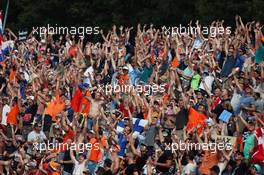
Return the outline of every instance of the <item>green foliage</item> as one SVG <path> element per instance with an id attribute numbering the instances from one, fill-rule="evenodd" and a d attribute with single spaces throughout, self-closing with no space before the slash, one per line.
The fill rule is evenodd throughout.
<path id="1" fill-rule="evenodd" d="M 114 24 L 118 25 L 131 26 L 135 27 L 137 23 L 148 24 L 152 23 L 157 26 L 166 25 L 174 26 L 181 24 L 186 24 L 192 19 L 193 21 L 198 19 L 205 25 L 211 24 L 212 20 L 220 19 L 220 20 L 224 19 L 227 25 L 234 25 L 234 18 L 237 13 L 246 21 L 259 20 L 263 20 L 264 14 L 264 1 L 262 0 L 207 0 L 122 0 L 66 0 L 10 0 L 10 5 L 7 26 L 14 30 L 21 28 L 30 28 L 34 26 L 42 26 L 48 23 L 66 26 L 77 26 L 81 25 L 86 26 L 99 26 L 104 29 L 108 29 Z M 5 10 L 7 0 L 3 0 L 1 4 L 0 8 Z"/>

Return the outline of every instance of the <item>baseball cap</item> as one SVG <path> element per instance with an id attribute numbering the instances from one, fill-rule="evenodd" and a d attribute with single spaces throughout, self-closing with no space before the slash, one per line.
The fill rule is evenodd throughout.
<path id="1" fill-rule="evenodd" d="M 129 70 L 127 66 L 123 66 L 123 68 L 121 69 L 125 70 Z"/>
<path id="2" fill-rule="evenodd" d="M 89 130 L 88 133 L 94 134 L 96 133 L 92 130 Z"/>
<path id="3" fill-rule="evenodd" d="M 260 165 L 256 164 L 254 164 L 250 167 L 253 168 L 259 173 L 261 172 L 261 168 Z"/>
<path id="4" fill-rule="evenodd" d="M 220 172 L 220 168 L 216 165 L 214 166 L 211 168 L 210 167 L 210 171 L 212 171 L 216 173 L 217 174 L 221 173 Z"/>

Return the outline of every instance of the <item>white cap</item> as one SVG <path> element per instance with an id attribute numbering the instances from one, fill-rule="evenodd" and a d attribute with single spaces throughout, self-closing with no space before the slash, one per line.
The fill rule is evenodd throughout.
<path id="1" fill-rule="evenodd" d="M 34 96 L 28 96 L 28 99 L 34 100 Z"/>
<path id="2" fill-rule="evenodd" d="M 121 69 L 129 70 L 127 66 L 125 66 Z"/>

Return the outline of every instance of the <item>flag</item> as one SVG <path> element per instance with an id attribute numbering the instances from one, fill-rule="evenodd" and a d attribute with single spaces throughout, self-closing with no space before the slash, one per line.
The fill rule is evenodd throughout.
<path id="1" fill-rule="evenodd" d="M 75 93 L 71 101 L 71 108 L 72 108 L 74 112 L 79 112 L 81 108 L 81 103 L 83 96 L 82 92 L 81 91 L 79 87 L 75 92 Z"/>
<path id="2" fill-rule="evenodd" d="M 202 131 L 206 124 L 206 117 L 205 115 L 200 113 L 191 107 L 189 110 L 189 119 L 187 125 L 187 131 L 189 131 L 193 129 L 195 127 L 197 127 L 197 133 L 200 134 L 201 134 Z"/>
<path id="3" fill-rule="evenodd" d="M 2 40 L 1 42 L 0 53 L 0 62 L 3 61 L 4 61 L 6 55 L 8 55 L 13 48 L 14 46 L 14 42 L 13 40 L 5 41 Z"/>
<path id="4" fill-rule="evenodd" d="M 3 38 L 4 33 L 3 24 L 3 14 L 0 10 L 0 62 L 4 61 L 6 54 L 7 56 L 10 52 L 10 50 L 12 50 L 14 46 L 14 41 L 10 40 L 8 41 L 4 41 Z"/>
<path id="5" fill-rule="evenodd" d="M 258 145 L 257 145 L 255 153 L 252 156 L 252 162 L 257 164 L 261 164 L 264 165 L 264 128 L 258 127 L 260 128 L 256 129 L 255 134 L 256 137 L 258 142 Z"/>
<path id="6" fill-rule="evenodd" d="M 144 128 L 148 123 L 148 120 L 136 118 L 131 119 L 133 120 L 133 132 L 132 136 L 135 138 L 136 138 L 143 132 Z M 123 120 L 119 122 L 118 121 L 116 129 L 118 133 L 123 133 L 125 126 L 125 121 Z"/>
<path id="7" fill-rule="evenodd" d="M 58 114 L 64 110 L 65 106 L 65 102 L 63 101 L 62 100 L 58 94 L 54 99 L 50 100 L 52 101 L 48 103 L 47 106 L 46 110 L 46 114 L 50 115 L 52 117 L 52 121 L 57 121 L 56 117 L 57 115 Z"/>
<path id="8" fill-rule="evenodd" d="M 137 118 L 133 118 L 133 137 L 136 138 L 143 132 L 144 128 L 148 123 L 148 120 L 141 119 Z"/>
<path id="9" fill-rule="evenodd" d="M 117 128 L 116 129 L 118 133 L 122 133 L 125 127 L 125 122 L 123 121 L 121 121 L 117 123 Z"/>
<path id="10" fill-rule="evenodd" d="M 13 48 L 14 44 L 15 43 L 11 40 L 7 41 L 3 41 L 1 47 L 2 53 L 5 55 L 9 54 L 11 49 Z"/>

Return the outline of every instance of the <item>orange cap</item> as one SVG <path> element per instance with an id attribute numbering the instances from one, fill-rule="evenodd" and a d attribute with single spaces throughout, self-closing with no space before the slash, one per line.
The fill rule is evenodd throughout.
<path id="1" fill-rule="evenodd" d="M 264 42 L 264 36 L 262 36 L 261 39 L 262 42 Z"/>

